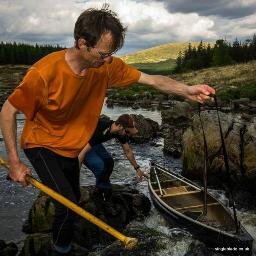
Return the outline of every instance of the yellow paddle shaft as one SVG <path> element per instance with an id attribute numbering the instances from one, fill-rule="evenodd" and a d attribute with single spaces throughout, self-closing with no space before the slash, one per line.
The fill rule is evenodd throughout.
<path id="1" fill-rule="evenodd" d="M 72 210 L 90 222 L 94 224 L 105 231 L 119 240 L 125 245 L 125 248 L 130 249 L 131 249 L 138 244 L 138 239 L 129 237 L 126 236 L 110 226 L 101 220 L 85 210 L 74 203 L 60 194 L 38 181 L 30 175 L 26 175 L 26 180 L 27 182 L 54 199 L 68 208 Z M 0 165 L 4 166 L 7 169 L 9 169 L 9 165 L 4 160 L 0 158 Z"/>

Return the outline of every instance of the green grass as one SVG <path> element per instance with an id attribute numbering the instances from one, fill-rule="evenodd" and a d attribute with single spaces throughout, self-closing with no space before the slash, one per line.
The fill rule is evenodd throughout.
<path id="1" fill-rule="evenodd" d="M 252 85 L 245 85 L 238 88 L 232 88 L 225 90 L 224 90 L 219 93 L 219 97 L 223 100 L 226 101 L 238 99 L 243 98 L 248 98 L 252 100 L 256 100 L 256 84 Z"/>
<path id="2" fill-rule="evenodd" d="M 140 63 L 157 63 L 168 60 L 175 60 L 177 57 L 180 51 L 183 52 L 188 46 L 188 42 L 182 42 L 178 43 L 170 43 L 161 45 L 146 49 L 130 54 L 122 56 L 120 56 L 125 62 L 129 64 Z M 199 42 L 191 42 L 192 47 L 194 46 L 198 46 Z"/>
<path id="3" fill-rule="evenodd" d="M 155 74 L 166 75 L 170 75 L 175 66 L 176 65 L 175 60 L 174 60 L 171 59 L 167 60 L 155 63 L 138 63 L 130 64 L 135 67 L 141 71 L 148 74 Z"/>
<path id="4" fill-rule="evenodd" d="M 142 95 L 146 92 L 151 94 L 152 95 L 157 95 L 161 94 L 161 92 L 151 87 L 139 84 L 135 84 L 131 86 L 130 86 L 127 88 L 120 88 L 110 89 L 108 92 L 108 97 L 111 98 L 121 100 L 132 100 L 134 96 L 139 95 L 137 94 Z"/>
<path id="5" fill-rule="evenodd" d="M 248 98 L 252 100 L 256 100 L 256 61 L 252 61 L 247 63 L 243 64 L 230 65 L 222 67 L 217 67 L 211 68 L 171 75 L 172 78 L 190 85 L 197 84 L 201 84 L 205 83 L 213 86 L 216 90 L 218 95 L 224 100 L 228 101 L 233 99 L 244 98 Z M 147 86 L 141 86 L 143 85 L 135 86 L 135 85 L 125 89 L 113 89 L 118 91 L 118 94 L 115 96 L 119 99 L 127 97 L 127 98 L 131 98 L 133 94 L 142 94 L 146 91 L 148 91 L 153 95 L 160 94 L 160 92 Z M 163 70 L 165 69 L 156 63 L 155 66 L 155 70 Z M 143 66 L 138 63 L 138 67 L 143 68 Z M 153 66 L 148 65 L 149 70 Z M 110 94 L 110 99 L 112 96 L 115 94 Z"/>

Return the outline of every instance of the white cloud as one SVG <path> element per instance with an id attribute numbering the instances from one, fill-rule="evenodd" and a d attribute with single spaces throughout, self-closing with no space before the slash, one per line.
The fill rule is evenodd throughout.
<path id="1" fill-rule="evenodd" d="M 250 15 L 242 18 L 238 18 L 233 20 L 229 20 L 225 19 L 215 18 L 215 25 L 214 29 L 219 32 L 218 33 L 218 37 L 220 38 L 224 38 L 230 41 L 234 41 L 236 37 L 240 40 L 242 40 L 246 38 L 251 38 L 254 33 L 255 35 L 256 31 L 256 16 L 254 15 Z"/>
<path id="2" fill-rule="evenodd" d="M 164 1 L 109 0 L 110 8 L 118 13 L 121 20 L 128 28 L 125 47 L 124 51 L 129 51 L 128 49 L 144 48 L 158 44 L 174 41 L 213 40 L 226 35 L 236 37 L 247 37 L 256 32 L 256 21 L 254 15 L 248 16 L 234 20 L 215 16 L 203 16 L 196 13 L 173 13 L 167 10 Z M 43 0 L 39 1 L 31 0 L 1 0 L 0 5 L 0 36 L 1 40 L 16 41 L 21 41 L 29 43 L 57 43 L 70 47 L 73 43 L 73 30 L 74 24 L 79 14 L 85 9 L 92 7 L 101 7 L 107 0 L 101 0 L 97 1 L 93 0 L 82 1 L 76 0 Z M 238 0 L 229 2 L 230 5 L 243 6 L 249 6 L 254 3 L 254 0 Z"/>

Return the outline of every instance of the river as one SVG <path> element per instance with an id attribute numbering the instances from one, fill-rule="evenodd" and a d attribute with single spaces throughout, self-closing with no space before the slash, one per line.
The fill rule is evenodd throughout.
<path id="1" fill-rule="evenodd" d="M 17 184 L 6 180 L 6 173 L 1 168 L 0 175 L 0 227 L 0 239 L 7 241 L 13 241 L 21 247 L 25 235 L 22 231 L 22 226 L 28 215 L 28 212 L 34 200 L 38 194 L 37 190 L 30 186 L 24 188 Z M 174 245 L 170 242 L 170 246 L 163 251 L 158 253 L 159 256 L 169 255 L 178 256 L 186 255 L 189 246 L 191 242 L 191 235 L 184 229 L 168 226 L 164 219 L 156 210 L 153 206 L 149 216 L 144 220 L 143 225 L 153 229 L 163 234 L 163 236 L 173 236 L 179 234 L 179 242 Z M 138 183 L 135 177 L 133 169 L 123 154 L 120 145 L 113 140 L 105 144 L 107 148 L 113 155 L 115 162 L 114 170 L 111 179 L 112 183 L 125 184 L 132 184 L 140 191 L 149 196 L 146 181 Z M 163 153 L 163 140 L 157 137 L 154 142 L 157 146 L 152 147 L 150 144 L 135 145 L 131 145 L 134 151 L 137 161 L 145 170 L 149 170 L 150 165 L 150 161 L 154 161 L 166 167 L 180 171 L 182 165 L 181 161 L 168 156 Z M 121 114 L 127 113 L 140 114 L 153 120 L 161 124 L 161 114 L 158 110 L 152 111 L 140 109 L 134 110 L 130 108 L 120 107 L 108 108 L 105 104 L 102 113 L 110 117 L 115 120 Z M 255 214 L 246 212 L 238 212 L 238 216 L 251 234 L 256 238 L 255 221 Z M 95 180 L 91 172 L 82 167 L 81 176 L 81 185 L 88 185 L 94 184 Z M 18 128 L 18 135 L 19 137 L 24 123 L 24 116 L 19 113 L 17 122 Z M 5 157 L 6 155 L 3 141 L 0 133 L 0 156 Z M 228 201 L 223 195 L 222 191 L 211 191 L 224 201 Z M 22 159 L 29 165 L 27 160 L 22 151 L 20 153 Z"/>

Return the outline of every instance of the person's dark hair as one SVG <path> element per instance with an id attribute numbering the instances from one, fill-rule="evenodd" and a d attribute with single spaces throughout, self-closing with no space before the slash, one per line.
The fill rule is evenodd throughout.
<path id="1" fill-rule="evenodd" d="M 114 122 L 118 125 L 122 125 L 125 128 L 134 128 L 134 119 L 128 114 L 124 114 L 120 116 L 119 116 L 117 120 Z"/>
<path id="2" fill-rule="evenodd" d="M 100 10 L 91 8 L 86 10 L 80 14 L 75 24 L 74 32 L 75 44 L 77 48 L 77 43 L 78 39 L 82 38 L 86 40 L 88 47 L 94 47 L 97 43 L 101 37 L 103 33 L 111 31 L 113 38 L 113 51 L 117 51 L 119 49 L 123 46 L 125 36 L 126 28 L 123 26 L 118 18 L 116 13 L 108 9 L 110 5 L 104 4 Z"/>

